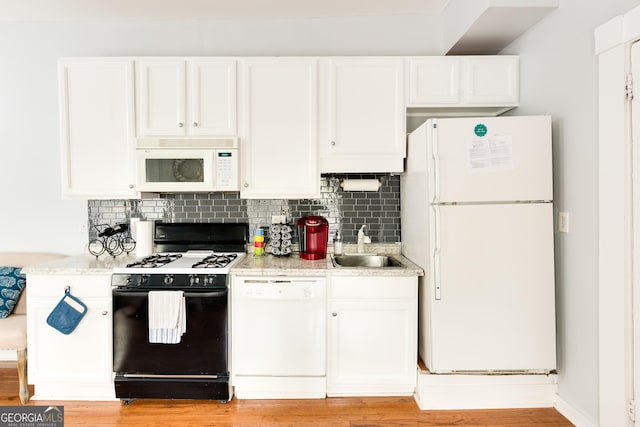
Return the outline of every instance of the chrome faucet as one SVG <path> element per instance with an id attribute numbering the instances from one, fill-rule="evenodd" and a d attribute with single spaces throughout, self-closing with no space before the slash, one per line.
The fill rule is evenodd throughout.
<path id="1" fill-rule="evenodd" d="M 363 225 L 362 225 L 357 234 L 357 253 L 361 253 L 359 254 L 365 253 L 364 246 L 365 243 L 371 243 L 371 241 L 370 237 L 364 234 L 364 229 L 367 225 L 365 224 Z"/>

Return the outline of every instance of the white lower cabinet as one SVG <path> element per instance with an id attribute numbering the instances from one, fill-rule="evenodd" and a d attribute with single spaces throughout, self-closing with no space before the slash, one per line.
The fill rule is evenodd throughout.
<path id="1" fill-rule="evenodd" d="M 28 366 L 28 380 L 35 388 L 33 399 L 86 400 L 107 400 L 116 399 L 112 376 L 112 323 L 110 274 L 90 275 L 30 275 L 26 278 L 28 282 L 27 305 Z M 87 312 L 73 332 L 65 335 L 48 325 L 45 320 L 63 296 L 68 285 L 72 294 L 82 301 L 87 307 Z"/>
<path id="2" fill-rule="evenodd" d="M 327 396 L 363 396 L 412 395 L 415 391 L 417 356 L 417 277 L 364 276 L 334 277 L 329 279 L 328 323 Z"/>

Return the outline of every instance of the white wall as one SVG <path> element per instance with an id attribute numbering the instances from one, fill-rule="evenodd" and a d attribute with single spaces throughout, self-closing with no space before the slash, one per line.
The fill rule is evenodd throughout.
<path id="1" fill-rule="evenodd" d="M 556 209 L 570 213 L 570 233 L 556 235 L 559 380 L 559 394 L 563 402 L 579 412 L 583 419 L 594 425 L 598 425 L 598 242 L 597 237 L 598 215 L 598 196 L 597 59 L 594 53 L 594 29 L 614 16 L 625 12 L 638 4 L 637 0 L 610 0 L 606 2 L 590 2 L 587 8 L 581 0 L 562 0 L 558 9 L 502 52 L 521 55 L 521 106 L 512 114 L 549 113 L 554 117 L 554 195 Z"/>
<path id="2" fill-rule="evenodd" d="M 53 251 L 69 254 L 85 253 L 87 205 L 84 201 L 61 199 L 60 182 L 56 63 L 58 57 L 89 56 L 209 55 L 213 56 L 274 55 L 371 55 L 437 54 L 441 43 L 439 25 L 432 15 L 338 18 L 259 21 L 255 20 L 199 21 L 48 23 L 0 23 L 0 165 L 0 250 Z M 96 162 L 101 157 L 97 151 Z"/>

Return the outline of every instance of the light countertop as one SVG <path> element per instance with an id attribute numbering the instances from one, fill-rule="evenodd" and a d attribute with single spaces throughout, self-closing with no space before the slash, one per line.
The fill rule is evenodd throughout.
<path id="1" fill-rule="evenodd" d="M 367 252 L 381 254 L 392 255 L 407 267 L 405 268 L 387 268 L 363 267 L 353 268 L 333 267 L 330 253 L 325 259 L 313 261 L 301 259 L 297 252 L 285 257 L 277 257 L 272 255 L 254 256 L 251 252 L 238 263 L 231 268 L 231 274 L 238 275 L 279 275 L 302 276 L 326 276 L 330 275 L 353 276 L 373 275 L 380 276 L 420 276 L 424 274 L 423 270 L 406 258 L 399 254 L 399 245 L 367 245 Z M 22 271 L 27 274 L 111 274 L 113 268 L 124 266 L 136 260 L 134 254 L 115 257 L 103 255 L 98 258 L 89 254 L 84 254 L 60 259 L 36 265 L 25 267 Z M 345 254 L 354 253 L 356 245 L 345 245 Z"/>
<path id="2" fill-rule="evenodd" d="M 333 266 L 330 253 L 325 259 L 313 261 L 301 259 L 298 254 L 294 253 L 287 257 L 276 257 L 272 255 L 256 256 L 249 254 L 231 269 L 231 275 L 256 275 L 260 276 L 271 275 L 310 276 L 367 276 L 371 275 L 380 276 L 423 276 L 423 270 L 401 255 L 391 254 L 407 267 L 405 268 L 354 267 L 346 268 Z"/>
<path id="3" fill-rule="evenodd" d="M 124 256 L 113 257 L 108 255 L 103 255 L 97 258 L 90 254 L 84 254 L 82 255 L 72 256 L 51 261 L 35 265 L 25 267 L 22 271 L 27 274 L 98 274 L 111 274 L 114 267 L 120 267 L 133 262 L 136 258 L 133 254 Z"/>
<path id="4" fill-rule="evenodd" d="M 329 267 L 328 260 L 326 259 L 312 261 L 301 259 L 297 253 L 284 257 L 277 257 L 272 255 L 254 256 L 251 252 L 237 264 L 231 268 L 231 274 L 240 275 L 279 275 L 302 276 L 325 276 Z"/>

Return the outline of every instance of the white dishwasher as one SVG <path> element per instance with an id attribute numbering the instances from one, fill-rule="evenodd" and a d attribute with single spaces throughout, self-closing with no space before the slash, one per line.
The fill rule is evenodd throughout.
<path id="1" fill-rule="evenodd" d="M 324 398 L 326 394 L 326 283 L 325 277 L 251 277 L 237 276 L 232 279 L 231 303 L 231 377 L 237 399 L 304 398 Z"/>

